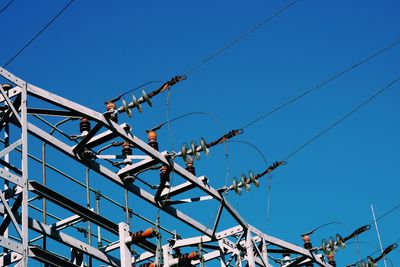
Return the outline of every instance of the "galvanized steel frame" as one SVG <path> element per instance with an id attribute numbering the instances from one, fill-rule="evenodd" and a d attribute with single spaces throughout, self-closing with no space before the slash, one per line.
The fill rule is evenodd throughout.
<path id="1" fill-rule="evenodd" d="M 9 154 L 18 147 L 21 147 L 21 171 L 9 168 L 9 164 L 0 169 L 0 176 L 17 187 L 8 197 L 21 196 L 21 212 L 17 211 L 18 207 L 9 208 L 5 192 L 1 194 L 0 214 L 8 216 L 2 222 L 8 224 L 12 222 L 21 234 L 20 243 L 0 235 L 0 246 L 9 249 L 11 253 L 4 253 L 0 261 L 5 265 L 12 253 L 14 261 L 19 261 L 19 266 L 28 266 L 28 257 L 49 264 L 60 266 L 78 266 L 82 264 L 81 253 L 86 254 L 110 266 L 131 266 L 155 257 L 156 245 L 148 240 L 138 244 L 146 252 L 132 256 L 127 239 L 130 232 L 128 224 L 110 221 L 102 216 L 68 199 L 35 181 L 28 181 L 28 135 L 33 136 L 121 187 L 189 226 L 201 235 L 195 237 L 175 240 L 163 246 L 163 266 L 177 266 L 177 259 L 173 254 L 174 249 L 185 247 L 194 247 L 201 244 L 209 249 L 203 256 L 204 261 L 220 260 L 221 266 L 227 266 L 234 257 L 239 267 L 245 262 L 250 266 L 273 266 L 269 261 L 269 248 L 276 247 L 298 257 L 295 265 L 309 261 L 313 262 L 320 266 L 330 266 L 322 257 L 314 252 L 266 234 L 251 226 L 232 206 L 226 198 L 225 194 L 210 186 L 207 178 L 203 176 L 197 177 L 175 162 L 171 162 L 172 152 L 159 152 L 130 132 L 130 126 L 126 124 L 119 125 L 103 114 L 37 87 L 17 77 L 5 69 L 0 67 L 0 75 L 15 85 L 13 89 L 6 91 L 0 86 L 0 101 L 7 110 L 1 119 L 1 128 L 10 123 L 22 129 L 20 137 L 14 144 L 9 144 L 0 153 L 0 157 Z M 200 189 L 207 196 L 198 198 L 198 200 L 213 200 L 218 202 L 220 206 L 213 228 L 209 228 L 195 219 L 182 212 L 174 206 L 181 203 L 192 203 L 197 201 L 193 198 L 180 200 L 164 205 L 155 199 L 154 195 L 134 183 L 124 183 L 120 177 L 127 173 L 136 173 L 157 164 L 167 165 L 186 182 L 174 186 L 167 192 L 163 192 L 161 196 L 175 197 L 194 188 Z M 118 241 L 104 249 L 95 248 L 85 242 L 72 237 L 62 232 L 62 227 L 48 225 L 28 216 L 28 190 L 72 212 L 76 215 L 58 223 L 64 225 L 85 219 L 115 234 Z M 116 173 L 105 166 L 84 157 L 79 153 L 82 148 L 92 148 L 116 138 L 121 138 L 145 154 L 140 161 L 126 166 Z M 55 137 L 28 120 L 28 114 L 41 114 L 66 117 L 85 117 L 96 124 L 91 131 L 75 145 L 71 145 Z M 28 228 L 68 246 L 75 252 L 69 261 L 51 252 L 39 247 L 29 245 Z M 223 209 L 239 224 L 227 230 L 217 231 Z M 28 107 L 28 97 L 36 98 L 62 109 L 54 110 Z M 120 259 L 113 257 L 109 253 L 116 249 L 120 249 Z M 21 99 L 15 108 L 12 98 Z M 198 259 L 191 264 L 201 264 Z"/>

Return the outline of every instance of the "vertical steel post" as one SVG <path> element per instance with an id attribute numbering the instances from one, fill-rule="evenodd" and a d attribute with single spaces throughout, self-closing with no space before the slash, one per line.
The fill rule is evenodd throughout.
<path id="1" fill-rule="evenodd" d="M 28 229 L 28 135 L 27 124 L 28 126 L 27 117 L 27 82 L 21 92 L 21 133 L 22 149 L 21 154 L 22 176 L 23 183 L 22 202 L 22 216 L 21 220 L 22 228 L 22 239 L 23 253 L 21 261 L 22 266 L 27 267 L 28 265 L 29 244 Z"/>
<path id="2" fill-rule="evenodd" d="M 96 213 L 100 215 L 100 205 L 101 195 L 99 191 L 96 191 L 96 199 L 95 197 L 96 201 Z M 98 243 L 98 248 L 100 248 L 102 247 L 101 234 L 101 227 L 99 226 L 97 226 Z"/>
<path id="3" fill-rule="evenodd" d="M 250 230 L 247 230 L 246 239 L 246 250 L 248 266 L 251 267 L 255 267 L 254 253 L 253 248 L 252 236 Z"/>
<path id="4" fill-rule="evenodd" d="M 7 123 L 4 128 L 5 132 L 4 133 L 4 148 L 7 148 L 9 145 L 9 127 L 8 123 Z M 4 190 L 6 190 L 9 188 L 9 184 L 8 180 L 4 179 Z M 9 163 L 9 155 L 7 152 L 4 157 L 5 162 Z M 7 228 L 4 233 L 4 237 L 8 238 L 8 228 Z M 9 249 L 5 248 L 3 249 L 4 253 L 7 253 Z M 6 168 L 5 166 L 5 170 L 8 170 L 7 166 Z M 5 219 L 6 215 L 6 213 L 4 216 Z"/>
<path id="5" fill-rule="evenodd" d="M 268 257 L 267 246 L 266 241 L 263 237 L 262 242 L 262 249 L 261 251 L 263 260 L 267 265 L 268 267 L 269 265 Z"/>
<path id="6" fill-rule="evenodd" d="M 131 259 L 132 257 L 129 243 L 127 244 L 128 239 L 129 241 L 130 236 L 129 225 L 126 223 L 123 222 L 119 223 L 119 237 L 120 255 L 121 267 L 131 267 L 132 265 Z"/>
<path id="7" fill-rule="evenodd" d="M 224 248 L 222 244 L 223 244 L 221 240 L 217 242 L 219 243 L 218 244 L 220 249 L 219 248 L 220 254 L 220 266 L 222 267 L 226 267 L 226 263 L 225 256 Z"/>

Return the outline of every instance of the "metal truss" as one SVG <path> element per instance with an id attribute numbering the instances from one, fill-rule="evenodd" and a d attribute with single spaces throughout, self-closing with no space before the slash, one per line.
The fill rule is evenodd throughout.
<path id="1" fill-rule="evenodd" d="M 174 160 L 177 154 L 171 151 L 159 151 L 153 146 L 137 137 L 126 123 L 118 124 L 114 118 L 119 113 L 126 111 L 126 107 L 112 108 L 106 112 L 100 113 L 28 83 L 0 67 L 0 75 L 11 84 L 0 86 L 0 129 L 4 134 L 4 148 L 0 153 L 0 175 L 6 187 L 0 192 L 0 213 L 3 217 L 0 227 L 0 246 L 5 249 L 0 258 L 0 265 L 28 266 L 28 259 L 43 263 L 47 266 L 85 266 L 89 265 L 122 266 L 201 266 L 217 264 L 224 266 L 309 266 L 331 266 L 316 249 L 307 249 L 268 235 L 250 225 L 233 207 L 226 198 L 225 192 L 211 187 L 206 176 L 198 176 Z M 142 219 L 150 228 L 142 231 L 124 222 L 116 222 L 101 214 L 99 199 L 106 198 L 120 208 L 127 207 L 116 202 L 80 181 L 73 180 L 86 188 L 88 193 L 96 193 L 96 211 L 82 204 L 72 195 L 65 195 L 46 185 L 46 170 L 51 170 L 72 179 L 70 175 L 46 162 L 44 150 L 46 145 L 55 149 L 57 154 L 74 160 L 76 166 L 83 167 L 112 182 L 124 192 L 151 205 L 163 215 L 167 214 L 193 229 L 194 237 L 181 237 L 173 225 L 166 225 L 147 219 L 138 212 L 126 211 Z M 220 207 L 211 227 L 205 226 L 197 216 L 190 216 L 178 208 L 180 204 L 196 206 L 196 201 L 213 201 Z M 161 180 L 156 193 L 150 191 L 135 180 L 138 173 L 149 172 L 161 169 L 161 178 L 165 169 L 179 176 L 182 183 L 169 185 L 167 180 Z M 47 122 L 43 117 L 62 118 L 64 122 L 85 119 L 80 122 L 87 123 L 80 135 L 73 137 Z M 135 155 L 101 155 L 95 151 L 102 147 L 121 141 L 135 149 Z M 48 214 L 48 201 L 62 210 L 68 211 L 72 216 L 61 218 L 54 216 L 56 222 L 49 224 L 45 216 L 38 216 L 38 210 Z M 38 240 L 51 240 L 70 249 L 70 255 L 63 255 Z M 34 157 L 35 151 L 27 151 L 32 139 L 43 143 L 42 158 Z M 229 229 L 220 229 L 225 215 L 237 224 Z M 41 163 L 42 173 L 35 171 L 28 173 L 28 163 Z M 42 209 L 30 204 L 30 200 L 44 199 Z M 180 199 L 194 190 L 205 196 Z M 107 232 L 113 239 L 108 241 L 100 237 L 101 232 Z M 74 228 L 85 232 L 83 236 L 70 234 Z M 171 235 L 170 240 L 162 242 L 161 232 Z M 147 101 L 145 94 L 130 106 Z M 98 236 L 98 243 L 95 247 L 91 239 Z M 81 224 L 88 224 L 84 230 L 75 226 Z M 123 158 L 122 162 L 115 164 L 115 160 Z M 97 235 L 93 232 L 94 224 L 97 228 Z M 88 129 L 87 122 L 95 126 Z M 123 166 L 115 171 L 118 164 Z M 52 135 L 57 131 L 60 135 Z M 63 166 L 68 169 L 75 167 Z"/>

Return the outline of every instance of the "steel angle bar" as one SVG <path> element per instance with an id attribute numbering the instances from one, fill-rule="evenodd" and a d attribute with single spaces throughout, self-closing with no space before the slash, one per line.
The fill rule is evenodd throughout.
<path id="1" fill-rule="evenodd" d="M 128 224 L 122 222 L 118 224 L 119 228 L 119 245 L 120 251 L 121 267 L 131 267 L 132 256 L 130 248 L 130 245 L 126 242 L 129 238 L 130 235 L 129 226 Z"/>
<path id="2" fill-rule="evenodd" d="M 87 244 L 75 238 L 68 235 L 34 219 L 29 217 L 28 222 L 29 228 L 39 233 L 47 236 L 55 240 L 68 246 L 84 252 L 85 253 L 92 256 L 101 261 L 112 266 L 119 266 L 119 260 L 110 255 L 108 255 L 102 251 Z M 0 205 L 0 214 L 4 216 L 5 210 L 3 205 Z M 16 214 L 17 221 L 21 220 L 21 214 Z"/>
<path id="3" fill-rule="evenodd" d="M 10 122 L 14 120 L 16 121 L 19 126 L 20 126 L 20 122 L 12 116 L 13 112 L 11 108 L 9 107 L 0 119 L 0 130 L 2 130 L 5 125 Z M 21 95 L 18 95 L 14 101 L 13 105 L 14 110 L 19 109 L 19 107 L 21 103 Z"/>
<path id="4" fill-rule="evenodd" d="M 107 219 L 88 209 L 84 207 L 64 196 L 46 187 L 35 181 L 29 181 L 29 190 L 34 193 L 49 200 L 57 205 L 66 209 L 92 222 L 113 233 L 118 235 L 118 225 Z"/>
<path id="5" fill-rule="evenodd" d="M 117 235 L 119 233 L 117 224 L 105 218 L 93 211 L 88 209 L 52 190 L 34 181 L 29 181 L 29 187 L 30 191 L 45 198 L 58 205 L 82 217 L 89 221 L 94 223 L 107 230 Z M 136 244 L 144 249 L 151 251 L 155 251 L 155 245 L 148 241 L 144 241 Z"/>
<path id="6" fill-rule="evenodd" d="M 20 238 L 23 238 L 23 234 L 16 219 L 14 215 L 14 212 L 20 207 L 21 201 L 16 201 L 13 206 L 13 209 L 10 208 L 8 204 L 8 203 L 4 197 L 2 192 L 0 192 L 0 198 L 6 211 L 8 216 L 7 218 L 10 218 L 13 223 L 16 230 L 19 235 Z M 10 221 L 5 219 L 2 223 L 6 222 L 6 224 L 4 227 L 2 224 L 2 228 L 7 228 L 9 222 Z"/>
<path id="7" fill-rule="evenodd" d="M 213 230 L 213 236 L 217 230 L 221 217 L 224 207 L 223 207 L 222 203 L 221 203 L 218 209 L 216 218 L 214 223 Z"/>
<path id="8" fill-rule="evenodd" d="M 27 110 L 28 114 L 43 115 L 61 117 L 65 117 L 80 118 L 81 116 L 82 115 L 73 111 L 55 110 L 51 109 L 33 108 L 28 108 Z"/>
<path id="9" fill-rule="evenodd" d="M 0 236 L 0 246 L 8 249 L 12 251 L 14 251 L 22 255 L 24 250 L 22 244 L 16 242 L 3 236 Z"/>
<path id="10" fill-rule="evenodd" d="M 198 237 L 193 237 L 184 239 L 180 239 L 176 240 L 172 247 L 173 249 L 187 246 L 191 246 L 196 245 L 200 243 L 206 243 L 214 241 L 216 241 L 207 236 L 196 236 Z"/>
<path id="11" fill-rule="evenodd" d="M 2 257 L 1 255 L 0 258 L 0 266 L 8 266 L 20 260 L 22 257 L 21 255 L 15 252 L 10 252 L 12 253 L 3 253 Z"/>
<path id="12" fill-rule="evenodd" d="M 7 95 L 7 94 L 4 90 L 2 86 L 0 84 L 0 92 L 8 105 L 8 106 L 11 110 L 14 115 L 17 119 L 20 125 L 21 125 L 21 118 L 19 113 L 14 106 L 14 104 Z"/>
<path id="13" fill-rule="evenodd" d="M 30 132 L 41 140 L 46 142 L 65 154 L 87 166 L 91 168 L 98 173 L 109 179 L 119 185 L 126 188 L 131 192 L 157 207 L 161 207 L 164 211 L 173 216 L 197 230 L 201 232 L 210 236 L 212 235 L 212 231 L 202 224 L 190 217 L 176 209 L 168 206 L 163 207 L 158 203 L 154 200 L 154 196 L 146 191 L 137 186 L 133 184 L 124 184 L 121 179 L 117 174 L 101 165 L 91 161 L 83 161 L 77 158 L 75 154 L 73 153 L 72 148 L 47 133 L 36 126 L 28 122 L 28 129 Z"/>
<path id="14" fill-rule="evenodd" d="M 190 190 L 197 187 L 192 183 L 187 181 L 183 183 L 176 186 L 171 187 L 168 191 L 161 194 L 159 198 L 163 198 L 167 196 L 171 198 L 175 196 Z M 205 182 L 209 180 L 204 176 L 201 176 L 197 178 L 200 179 L 198 180 Z"/>
<path id="15" fill-rule="evenodd" d="M 11 173 L 5 169 L 1 168 L 0 169 L 0 177 L 1 177 L 12 183 L 13 183 L 21 187 L 25 186 L 24 185 L 24 182 L 21 177 L 20 177 L 17 175 Z"/>
<path id="16" fill-rule="evenodd" d="M 289 263 L 282 266 L 283 267 L 290 267 L 299 266 L 303 266 L 304 262 L 305 263 L 304 261 L 308 260 L 309 262 L 309 259 L 308 258 L 304 256 L 300 256 L 300 257 Z"/>
<path id="17" fill-rule="evenodd" d="M 8 90 L 7 89 L 7 94 L 9 98 L 11 98 L 19 94 L 20 94 L 22 89 L 20 87 L 16 86 L 17 87 L 12 88 Z M 1 94 L 0 96 L 0 103 L 4 102 L 5 100 L 5 99 Z"/>
<path id="18" fill-rule="evenodd" d="M 5 198 L 4 198 L 2 193 L 0 193 L 0 196 L 4 204 L 3 204 L 6 209 L 7 213 L 11 212 L 10 213 L 7 217 L 6 216 L 0 226 L 0 235 L 4 235 L 4 234 L 8 227 L 11 221 L 12 221 L 16 228 L 18 233 L 21 234 L 21 230 L 20 230 L 17 222 L 14 216 L 15 212 L 17 212 L 17 211 L 21 205 L 22 201 L 22 194 L 19 194 L 17 198 L 13 204 L 12 208 L 9 211 L 9 207 L 7 202 L 5 202 Z"/>
<path id="19" fill-rule="evenodd" d="M 216 251 L 209 252 L 203 255 L 202 255 L 204 262 L 210 261 L 218 258 L 221 256 L 221 252 L 218 250 L 214 250 Z M 193 265 L 197 265 L 200 264 L 200 260 L 194 260 L 196 261 L 192 261 Z"/>
<path id="20" fill-rule="evenodd" d="M 27 87 L 28 89 L 28 93 L 69 110 L 74 110 L 83 114 L 90 119 L 103 123 L 104 126 L 115 132 L 127 141 L 135 145 L 139 149 L 166 165 L 171 165 L 164 155 L 161 154 L 146 143 L 135 136 L 127 133 L 122 127 L 112 121 L 106 119 L 102 114 L 68 100 L 64 98 L 48 92 L 38 87 L 29 84 Z M 216 199 L 221 200 L 221 197 L 218 191 L 198 181 L 197 177 L 193 175 L 182 167 L 174 163 L 175 172 L 201 189 Z M 245 225 L 244 220 L 238 216 L 234 216 L 241 224 Z M 236 214 L 235 210 L 230 213 Z M 233 209 L 230 206 L 228 210 Z M 127 168 L 128 172 L 129 168 Z"/>
<path id="21" fill-rule="evenodd" d="M 136 163 L 131 164 L 124 167 L 120 170 L 119 170 L 117 174 L 120 175 L 122 175 L 129 172 L 130 173 L 137 173 L 147 169 L 153 166 L 158 163 L 158 161 L 150 157 L 149 158 L 142 160 Z"/>
<path id="22" fill-rule="evenodd" d="M 5 167 L 6 167 L 19 175 L 22 175 L 22 171 L 17 167 L 7 162 L 0 158 L 0 164 L 4 166 Z"/>
<path id="23" fill-rule="evenodd" d="M 46 264 L 50 264 L 51 266 L 68 267 L 79 267 L 79 266 L 72 263 L 66 259 L 58 255 L 42 249 L 38 246 L 34 246 L 29 248 L 29 256 L 38 261 Z"/>
<path id="24" fill-rule="evenodd" d="M 259 257 L 263 264 L 263 266 L 267 267 L 269 265 L 267 261 L 265 261 L 265 257 L 264 259 L 262 252 L 259 249 L 256 243 L 252 237 L 251 242 L 253 243 L 253 247 L 254 247 L 256 251 L 259 256 Z"/>
<path id="25" fill-rule="evenodd" d="M 250 225 L 249 224 L 248 228 L 251 232 L 257 235 L 261 238 L 266 240 L 269 243 L 279 247 L 287 249 L 293 252 L 301 255 L 313 260 L 320 266 L 332 267 L 331 266 L 330 264 L 323 261 L 313 253 L 306 249 L 293 244 L 283 240 L 267 235 L 254 227 Z"/>
<path id="26" fill-rule="evenodd" d="M 202 196 L 200 197 L 195 197 L 186 199 L 178 200 L 174 200 L 166 201 L 165 203 L 168 205 L 184 204 L 191 203 L 199 202 L 208 200 L 212 200 L 214 198 L 211 196 Z"/>
<path id="27" fill-rule="evenodd" d="M 132 263 L 133 265 L 142 261 L 147 260 L 155 256 L 155 254 L 150 252 L 145 252 L 141 254 L 137 257 L 132 257 Z"/>
<path id="28" fill-rule="evenodd" d="M 80 151 L 87 143 L 87 142 L 95 136 L 97 132 L 99 132 L 102 127 L 103 126 L 99 123 L 97 123 L 89 132 L 73 149 L 73 152 L 76 153 Z"/>
<path id="29" fill-rule="evenodd" d="M 2 67 L 0 67 L 0 75 L 4 77 L 4 78 L 17 85 L 21 88 L 25 88 L 26 84 L 26 82 L 19 78 L 14 75 Z"/>
<path id="30" fill-rule="evenodd" d="M 93 137 L 87 142 L 86 147 L 88 148 L 92 148 L 102 144 L 106 142 L 110 141 L 118 136 L 115 132 L 110 130 L 107 130 Z M 122 127 L 125 131 L 130 131 L 131 127 L 127 123 L 123 123 L 118 126 Z"/>
<path id="31" fill-rule="evenodd" d="M 69 217 L 59 221 L 49 226 L 51 227 L 58 230 L 70 225 L 75 224 L 78 222 L 82 221 L 84 219 L 81 216 L 77 215 L 73 215 Z"/>
<path id="32" fill-rule="evenodd" d="M 0 152 L 0 157 L 4 157 L 5 155 L 9 153 L 17 147 L 21 145 L 21 139 L 19 139 L 12 144 L 6 147 L 6 148 L 1 151 Z"/>

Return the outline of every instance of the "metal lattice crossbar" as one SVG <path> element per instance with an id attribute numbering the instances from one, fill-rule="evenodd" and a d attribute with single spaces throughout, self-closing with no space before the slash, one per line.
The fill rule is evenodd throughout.
<path id="1" fill-rule="evenodd" d="M 209 185 L 207 176 L 195 176 L 192 166 L 182 166 L 173 160 L 175 153 L 167 151 L 160 152 L 155 144 L 155 133 L 149 134 L 149 144 L 133 134 L 129 125 L 116 123 L 116 115 L 127 109 L 108 103 L 109 111 L 100 113 L 28 83 L 0 67 L 0 75 L 12 84 L 0 86 L 1 120 L 0 129 L 4 134 L 4 148 L 0 153 L 0 173 L 5 185 L 0 195 L 0 213 L 3 217 L 0 227 L 0 246 L 5 249 L 0 258 L 0 266 L 18 262 L 18 266 L 28 266 L 28 258 L 53 266 L 83 266 L 87 265 L 130 266 L 191 266 L 214 262 L 221 265 L 276 266 L 271 260 L 286 255 L 277 263 L 281 266 L 331 266 L 316 249 L 301 247 L 263 233 L 249 224 L 229 203 L 223 190 L 218 190 Z M 159 220 L 153 221 L 121 204 L 89 185 L 88 179 L 89 171 L 115 184 L 122 193 L 126 191 L 126 203 L 129 195 L 139 199 L 177 220 L 192 229 L 193 237 L 181 237 L 173 224 L 160 224 Z M 73 180 L 76 186 L 86 187 L 88 202 L 87 207 L 71 193 L 60 192 L 46 183 L 46 169 Z M 212 227 L 205 226 L 196 215 L 191 216 L 179 209 L 179 204 L 193 205 L 202 200 L 213 201 L 219 208 Z M 71 170 L 76 166 L 86 169 L 87 183 L 80 182 L 47 162 L 44 151 L 46 145 L 56 149 L 52 153 L 68 158 L 68 166 L 62 166 Z M 103 215 L 100 211 L 101 199 L 109 200 L 115 210 L 139 217 L 148 228 L 144 230 L 135 229 L 126 222 L 116 221 Z M 62 123 L 80 121 L 81 134 L 72 136 L 38 116 L 64 119 Z M 152 172 L 160 170 L 160 185 L 156 186 L 157 192 L 150 191 L 140 183 L 136 183 L 138 173 Z M 122 143 L 123 155 L 101 155 L 97 152 Z M 34 149 L 28 150 L 33 139 L 43 143 L 42 159 L 34 156 Z M 237 225 L 227 229 L 221 229 L 222 216 L 227 216 Z M 170 185 L 168 176 L 171 171 L 182 180 L 179 184 Z M 194 189 L 205 196 L 178 199 L 185 194 L 190 194 Z M 90 207 L 90 193 L 96 193 L 96 210 Z M 35 168 L 31 168 L 31 163 L 42 164 L 42 174 Z M 49 213 L 50 206 L 56 206 L 55 213 L 64 215 L 58 217 Z M 70 250 L 70 255 L 65 255 L 65 249 L 57 252 L 57 247 L 62 245 Z M 42 210 L 32 204 L 41 198 L 43 202 Z M 161 232 L 171 236 L 168 242 L 162 242 Z M 142 103 L 149 100 L 146 94 L 136 101 Z M 99 240 L 96 248 L 92 243 L 92 236 Z M 92 225 L 96 225 L 98 231 L 94 231 Z M 34 179 L 43 176 L 42 181 Z M 131 147 L 136 148 L 133 155 Z M 34 107 L 27 104 L 34 103 Z"/>

